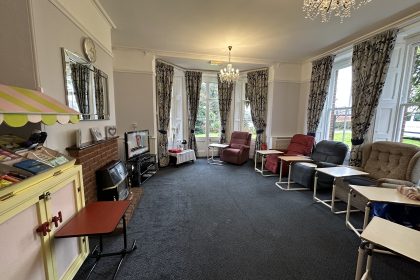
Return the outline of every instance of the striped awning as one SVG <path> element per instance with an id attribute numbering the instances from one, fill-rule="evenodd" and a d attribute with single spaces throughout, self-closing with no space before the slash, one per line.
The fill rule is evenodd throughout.
<path id="1" fill-rule="evenodd" d="M 79 117 L 80 113 L 72 109 L 43 93 L 36 91 L 23 88 L 0 84 L 0 124 L 4 122 L 12 127 L 20 127 L 25 125 L 28 121 L 34 123 L 42 122 L 47 125 L 51 125 L 57 122 L 62 124 L 79 122 Z"/>

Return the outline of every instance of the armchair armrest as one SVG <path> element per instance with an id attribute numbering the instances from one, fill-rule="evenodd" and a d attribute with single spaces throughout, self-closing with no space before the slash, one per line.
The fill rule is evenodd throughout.
<path id="1" fill-rule="evenodd" d="M 378 187 L 391 188 L 396 188 L 399 186 L 413 187 L 416 185 L 413 183 L 408 181 L 395 179 L 387 178 L 379 178 L 377 184 Z"/>
<path id="2" fill-rule="evenodd" d="M 241 152 L 244 151 L 251 149 L 250 148 L 250 146 L 246 145 L 241 145 L 241 149 L 240 147 Z"/>
<path id="3" fill-rule="evenodd" d="M 318 167 L 318 168 L 322 168 L 335 167 L 337 166 L 337 164 L 325 162 L 316 162 L 316 163 Z"/>

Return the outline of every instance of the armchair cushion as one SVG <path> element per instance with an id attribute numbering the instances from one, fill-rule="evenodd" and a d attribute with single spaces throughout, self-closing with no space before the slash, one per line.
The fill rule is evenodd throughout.
<path id="1" fill-rule="evenodd" d="M 301 134 L 297 134 L 292 137 L 289 145 L 286 150 L 279 150 L 284 152 L 284 155 L 302 155 L 307 156 L 311 155 L 315 142 L 315 138 L 311 136 Z M 280 165 L 278 155 L 269 155 L 266 159 L 265 169 L 269 170 L 273 173 L 279 173 L 279 169 Z M 288 172 L 288 164 L 283 164 L 282 176 L 287 176 Z"/>
<path id="2" fill-rule="evenodd" d="M 251 139 L 251 135 L 247 132 L 234 131 L 231 136 L 229 147 L 222 150 L 221 152 L 220 159 L 223 161 L 235 164 L 243 164 L 248 160 L 249 156 L 250 145 Z"/>
<path id="3" fill-rule="evenodd" d="M 323 140 L 318 143 L 315 147 L 314 151 L 311 157 L 316 165 L 320 168 L 329 167 L 333 167 L 342 164 L 347 154 L 348 148 L 344 143 L 333 141 Z M 315 168 L 311 168 L 302 164 L 296 163 L 298 164 L 293 165 L 291 177 L 293 181 L 307 188 L 313 189 L 313 185 L 315 173 Z M 331 188 L 334 180 L 334 178 L 330 176 L 320 172 L 318 174 L 317 189 L 327 188 Z"/>

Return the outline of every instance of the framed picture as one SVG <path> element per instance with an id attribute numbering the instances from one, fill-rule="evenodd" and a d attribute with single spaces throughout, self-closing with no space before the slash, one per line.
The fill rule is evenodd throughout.
<path id="1" fill-rule="evenodd" d="M 108 138 L 115 137 L 117 132 L 116 127 L 117 126 L 105 126 L 105 134 L 106 138 Z"/>
<path id="2" fill-rule="evenodd" d="M 103 136 L 100 130 L 98 129 L 100 128 L 95 127 L 94 128 L 90 128 L 91 133 L 94 141 L 98 141 L 103 140 Z"/>

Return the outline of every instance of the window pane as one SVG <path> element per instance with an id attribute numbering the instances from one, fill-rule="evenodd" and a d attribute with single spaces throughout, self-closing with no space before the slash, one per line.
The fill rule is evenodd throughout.
<path id="1" fill-rule="evenodd" d="M 413 74 L 411 80 L 411 89 L 409 95 L 408 102 L 411 103 L 416 103 L 420 102 L 420 46 L 417 46 L 415 50 L 414 65 Z"/>
<path id="2" fill-rule="evenodd" d="M 256 131 L 252 121 L 251 110 L 249 105 L 246 105 L 246 101 L 244 101 L 244 105 L 243 112 L 244 112 L 243 117 L 243 124 L 242 131 L 245 131 L 251 133 L 253 138 L 257 137 L 256 136 Z"/>
<path id="3" fill-rule="evenodd" d="M 197 120 L 195 126 L 195 134 L 197 138 L 204 137 L 206 136 L 206 102 L 207 104 L 206 95 L 206 83 L 202 83 L 201 85 L 200 94 L 199 106 L 197 116 Z"/>
<path id="4" fill-rule="evenodd" d="M 331 114 L 331 134 L 329 139 L 336 141 L 344 142 L 346 144 L 350 147 L 351 145 L 351 109 L 340 109 L 338 110 L 333 110 Z"/>
<path id="5" fill-rule="evenodd" d="M 405 106 L 405 116 L 404 121 L 402 127 L 402 142 L 405 143 L 412 144 L 418 146 L 420 146 L 420 110 L 419 106 L 411 106 L 407 105 L 409 106 Z M 409 118 L 406 117 L 409 116 Z"/>
<path id="6" fill-rule="evenodd" d="M 220 135 L 220 124 L 221 126 L 220 118 L 219 105 L 218 100 L 210 100 L 209 103 L 209 129 L 210 137 L 219 137 Z"/>
<path id="7" fill-rule="evenodd" d="M 217 99 L 218 97 L 218 87 L 217 83 L 209 83 L 209 98 L 212 99 Z"/>
<path id="8" fill-rule="evenodd" d="M 350 65 L 349 67 L 343 68 L 338 70 L 337 77 L 336 91 L 335 102 L 335 108 L 346 107 L 351 107 L 351 95 L 352 73 L 352 68 Z"/>

